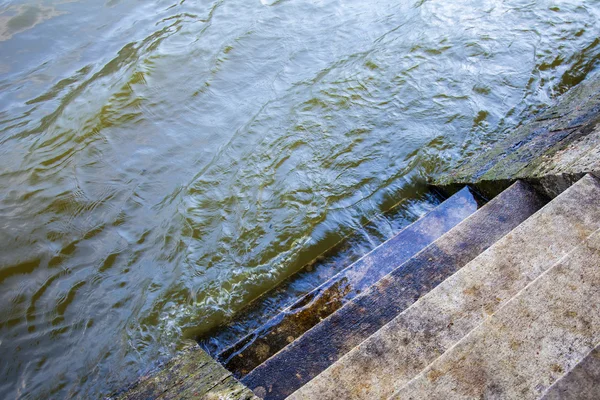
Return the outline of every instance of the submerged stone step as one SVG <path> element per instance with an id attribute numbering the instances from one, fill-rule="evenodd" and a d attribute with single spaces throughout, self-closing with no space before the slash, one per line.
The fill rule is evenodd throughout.
<path id="1" fill-rule="evenodd" d="M 421 183 L 413 181 L 398 194 L 408 197 L 370 220 L 336 243 L 339 234 L 333 234 L 324 238 L 307 251 L 312 254 L 322 253 L 308 262 L 304 256 L 305 265 L 280 283 L 249 303 L 231 318 L 218 326 L 198 334 L 195 338 L 202 347 L 210 354 L 217 357 L 225 350 L 235 345 L 262 327 L 273 318 L 283 312 L 301 298 L 374 249 L 397 234 L 417 220 L 436 208 L 447 199 L 436 192 L 422 187 Z"/>
<path id="2" fill-rule="evenodd" d="M 500 309 L 429 366 L 394 395 L 391 399 L 475 399 L 486 398 L 530 400 L 538 399 L 569 369 L 581 361 L 600 340 L 600 230 L 531 283 Z"/>
<path id="3" fill-rule="evenodd" d="M 398 263 L 397 268 L 355 299 L 321 322 L 242 379 L 245 384 L 265 399 L 283 399 L 314 377 L 380 328 L 449 276 L 466 264 L 531 215 L 545 204 L 545 199 L 541 197 L 526 183 L 517 182 L 508 189 L 405 263 Z"/>
<path id="4" fill-rule="evenodd" d="M 238 376 L 245 375 L 308 330 L 405 261 L 448 231 L 477 210 L 479 202 L 466 186 L 420 219 L 404 229 L 303 297 L 248 336 L 220 354 L 218 358 L 231 371 Z"/>
<path id="5" fill-rule="evenodd" d="M 411 306 L 333 365 L 294 394 L 291 399 L 374 399 L 387 398 L 400 388 L 516 294 L 520 290 L 584 240 L 600 226 L 600 186 L 597 180 L 590 176 L 586 176 L 513 230 L 484 252 Z M 457 245 L 469 243 L 473 238 L 462 235 Z M 495 224 L 490 218 L 486 224 Z"/>
<path id="6" fill-rule="evenodd" d="M 542 398 L 544 400 L 596 400 L 600 399 L 600 343 L 598 343 L 594 349 L 579 363 L 559 380 L 554 383 L 546 392 Z"/>

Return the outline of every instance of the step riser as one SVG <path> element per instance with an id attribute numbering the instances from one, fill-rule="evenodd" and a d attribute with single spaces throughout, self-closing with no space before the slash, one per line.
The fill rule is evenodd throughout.
<path id="1" fill-rule="evenodd" d="M 283 399 L 321 372 L 412 304 L 418 299 L 479 254 L 539 209 L 545 202 L 525 183 L 517 183 L 506 191 L 407 262 L 377 283 L 370 289 L 349 303 L 245 377 L 242 382 L 266 399 Z"/>
<path id="2" fill-rule="evenodd" d="M 337 398 L 387 398 L 499 308 L 593 232 L 600 227 L 600 207 L 594 203 L 600 196 L 600 185 L 591 178 L 585 178 L 504 237 L 489 249 L 441 284 L 330 368 L 297 392 L 292 398 L 332 399 Z M 570 205 L 578 201 L 584 208 L 572 210 Z"/>
<path id="3" fill-rule="evenodd" d="M 563 373 L 581 361 L 600 340 L 600 313 L 598 307 L 600 300 L 600 231 L 534 281 L 484 323 L 480 325 L 395 394 L 391 399 L 442 399 L 487 398 L 532 400 L 539 399 Z"/>
<path id="4" fill-rule="evenodd" d="M 245 375 L 314 326 L 327 317 L 368 287 L 391 271 L 400 263 L 404 262 L 476 211 L 478 207 L 477 201 L 468 188 L 464 188 L 425 216 L 339 273 L 330 280 L 303 297 L 281 314 L 268 321 L 264 326 L 220 354 L 218 359 L 223 361 L 227 369 L 240 377 Z"/>

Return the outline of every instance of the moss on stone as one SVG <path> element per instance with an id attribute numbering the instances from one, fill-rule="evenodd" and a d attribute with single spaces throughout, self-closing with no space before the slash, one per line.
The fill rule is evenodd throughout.
<path id="1" fill-rule="evenodd" d="M 508 182 L 520 179 L 535 181 L 545 179 L 548 183 L 565 178 L 569 183 L 588 172 L 598 172 L 600 168 L 600 129 L 596 129 L 600 124 L 600 73 L 585 81 L 565 94 L 553 105 L 518 127 L 506 138 L 496 143 L 487 151 L 475 158 L 467 160 L 452 171 L 435 176 L 431 183 L 436 186 L 450 187 L 462 184 L 470 184 L 483 187 L 491 182 Z"/>

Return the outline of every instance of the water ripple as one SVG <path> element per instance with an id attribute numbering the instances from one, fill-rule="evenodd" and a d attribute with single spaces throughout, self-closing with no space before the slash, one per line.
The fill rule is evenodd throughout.
<path id="1" fill-rule="evenodd" d="M 438 201 L 421 194 L 423 176 L 448 168 L 506 134 L 511 128 L 598 69 L 600 6 L 592 0 L 578 2 L 522 0 L 378 2 L 331 0 L 309 2 L 216 0 L 135 2 L 130 1 L 23 1 L 18 5 L 0 3 L 0 245 L 0 301 L 0 358 L 0 393 L 3 398 L 100 398 L 162 361 L 183 345 L 184 340 L 225 324 L 251 301 L 305 265 L 313 265 L 323 280 L 334 271 L 333 263 L 317 257 L 347 236 L 353 247 L 349 259 L 365 252 L 429 209 Z M 267 310 L 274 314 L 290 298 L 311 289 L 314 281 L 294 285 L 288 298 L 273 299 Z M 248 321 L 232 328 L 242 334 L 256 324 L 250 311 Z M 377 216 L 396 205 L 396 219 Z"/>

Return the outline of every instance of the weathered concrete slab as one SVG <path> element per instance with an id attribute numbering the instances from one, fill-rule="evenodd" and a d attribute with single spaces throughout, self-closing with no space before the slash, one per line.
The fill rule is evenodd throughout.
<path id="1" fill-rule="evenodd" d="M 546 202 L 526 184 L 518 182 L 505 192 L 491 201 L 424 250 L 397 268 L 365 292 L 333 314 L 246 376 L 242 381 L 258 395 L 267 399 L 283 399 L 307 382 L 375 332 L 417 300 L 482 252 L 540 208 Z M 335 386 L 343 385 L 336 381 Z"/>
<path id="2" fill-rule="evenodd" d="M 490 149 L 475 157 L 468 159 L 461 165 L 441 174 L 433 179 L 432 184 L 439 186 L 447 186 L 472 184 L 484 192 L 494 187 L 493 183 L 509 182 L 519 179 L 538 184 L 551 196 L 555 196 L 587 172 L 600 173 L 600 130 L 598 126 L 600 119 L 600 76 L 597 74 L 572 89 L 559 99 L 556 104 L 517 128 L 506 138 L 492 145 Z"/>
<path id="3" fill-rule="evenodd" d="M 544 400 L 596 400 L 600 399 L 600 342 L 585 358 L 570 371 L 550 387 L 542 398 Z"/>
<path id="4" fill-rule="evenodd" d="M 291 399 L 386 399 L 452 346 L 487 317 L 497 310 L 523 288 L 593 232 L 600 227 L 600 183 L 589 175 L 513 230 L 451 277 L 446 280 L 349 353 L 291 396 Z M 469 236 L 462 236 L 458 240 L 470 242 Z"/>
<path id="5" fill-rule="evenodd" d="M 162 400 L 189 399 L 201 399 L 240 400 L 257 399 L 252 392 L 233 377 L 231 373 L 225 369 L 205 352 L 197 346 L 192 346 L 166 363 L 161 369 L 141 378 L 129 388 L 111 397 L 111 399 L 128 400 L 141 400 L 158 399 Z"/>
<path id="6" fill-rule="evenodd" d="M 600 340 L 600 243 L 600 230 L 535 280 L 495 313 L 429 366 L 394 395 L 392 399 L 515 399 L 524 400 L 540 398 L 563 374 L 581 361 Z"/>
<path id="7" fill-rule="evenodd" d="M 219 355 L 218 359 L 225 361 L 225 366 L 237 376 L 245 375 L 314 326 L 396 267 L 441 236 L 477 210 L 478 204 L 473 194 L 465 187 L 426 215 L 397 234 L 311 292 L 304 296 L 283 312 L 270 320 L 259 329 Z"/>

